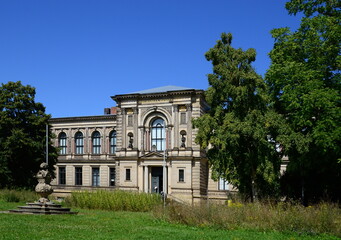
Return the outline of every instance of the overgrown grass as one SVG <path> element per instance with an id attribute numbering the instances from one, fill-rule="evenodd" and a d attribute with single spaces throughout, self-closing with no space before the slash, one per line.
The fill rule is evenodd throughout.
<path id="1" fill-rule="evenodd" d="M 25 239 L 35 240 L 36 239 L 61 239 L 65 240 L 84 239 L 102 239 L 159 239 L 196 240 L 200 239 L 205 240 L 214 239 L 265 240 L 319 240 L 323 239 L 336 240 L 339 238 L 328 235 L 315 236 L 290 232 L 283 233 L 275 231 L 262 231 L 241 229 L 229 230 L 185 226 L 187 225 L 169 223 L 162 220 L 157 220 L 148 212 L 118 212 L 98 210 L 93 210 L 73 209 L 80 212 L 78 215 L 36 215 L 0 213 L 0 240 Z M 5 205 L 11 204 L 9 209 L 13 209 L 15 203 L 8 203 L 0 200 L 0 210 Z M 17 204 L 22 206 L 22 203 Z"/>
<path id="2" fill-rule="evenodd" d="M 143 212 L 150 211 L 156 206 L 161 204 L 162 202 L 160 195 L 156 194 L 152 194 L 133 192 L 119 190 L 111 191 L 105 191 L 101 191 L 89 192 L 91 191 L 81 192 L 73 192 L 70 198 L 66 198 L 66 203 L 68 206 L 81 208 L 92 209 L 97 209 L 118 211 L 122 211 Z"/>
<path id="3" fill-rule="evenodd" d="M 210 204 L 211 205 L 190 206 L 173 203 L 164 209 L 160 208 L 154 211 L 154 216 L 159 219 L 163 219 L 175 223 L 179 223 L 194 226 L 203 226 L 221 229 L 253 229 L 263 231 L 270 231 L 293 232 L 313 235 L 320 234 L 330 234 L 341 237 L 341 210 L 337 205 L 322 203 L 316 206 L 308 207 L 304 207 L 300 205 L 283 203 L 275 204 L 263 204 L 259 203 L 247 204 L 236 204 L 231 206 Z"/>
<path id="4" fill-rule="evenodd" d="M 5 189 L 1 189 L 0 192 L 0 199 L 1 199 L 6 202 L 30 202 L 35 201 L 40 198 L 39 197 L 34 191 L 26 190 L 21 190 Z"/>

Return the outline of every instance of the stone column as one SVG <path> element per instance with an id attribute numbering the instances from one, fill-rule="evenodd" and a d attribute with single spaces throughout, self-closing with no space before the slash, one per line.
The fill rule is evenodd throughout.
<path id="1" fill-rule="evenodd" d="M 148 169 L 149 171 L 148 167 L 149 168 L 148 166 L 144 166 L 143 168 L 144 172 L 144 192 L 148 193 L 149 192 L 148 185 L 149 187 L 148 180 L 149 173 Z"/>

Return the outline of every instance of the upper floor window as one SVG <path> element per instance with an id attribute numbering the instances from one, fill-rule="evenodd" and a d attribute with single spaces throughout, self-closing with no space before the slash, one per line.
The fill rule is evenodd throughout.
<path id="1" fill-rule="evenodd" d="M 61 155 L 65 155 L 67 152 L 67 138 L 66 133 L 62 132 L 59 135 L 59 140 L 58 138 L 59 146 L 59 152 Z"/>
<path id="2" fill-rule="evenodd" d="M 84 143 L 83 134 L 81 132 L 77 132 L 75 135 L 75 154 L 83 154 L 84 152 Z"/>
<path id="3" fill-rule="evenodd" d="M 115 154 L 116 152 L 117 136 L 116 132 L 115 130 L 111 132 L 109 136 L 110 146 L 110 152 L 111 154 Z"/>
<path id="4" fill-rule="evenodd" d="M 101 136 L 99 132 L 97 131 L 95 131 L 92 135 L 92 153 L 95 154 L 100 154 L 101 152 Z"/>
<path id="5" fill-rule="evenodd" d="M 158 151 L 162 151 L 165 150 L 165 127 L 164 120 L 160 118 L 156 118 L 152 123 L 151 130 L 151 142 L 152 148 L 155 148 L 157 152 Z"/>

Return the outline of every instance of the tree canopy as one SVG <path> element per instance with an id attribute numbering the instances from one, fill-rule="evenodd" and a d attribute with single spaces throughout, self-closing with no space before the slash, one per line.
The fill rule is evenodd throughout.
<path id="1" fill-rule="evenodd" d="M 257 74 L 251 64 L 255 61 L 256 53 L 254 49 L 249 49 L 245 51 L 241 49 L 236 49 L 231 46 L 232 34 L 223 33 L 215 46 L 205 54 L 206 59 L 212 62 L 213 68 L 213 73 L 208 75 L 209 88 L 206 93 L 206 99 L 210 107 L 209 112 L 198 119 L 193 120 L 193 124 L 198 130 L 196 140 L 202 147 L 207 149 L 207 156 L 215 179 L 221 177 L 233 184 L 247 198 L 253 199 L 256 195 L 260 196 L 274 195 L 277 191 L 278 185 L 281 154 L 276 149 L 276 143 L 275 139 L 280 129 L 277 125 L 281 122 L 280 116 L 270 109 L 266 92 L 266 86 L 261 76 Z"/>
<path id="2" fill-rule="evenodd" d="M 38 172 L 40 164 L 45 161 L 45 147 L 46 125 L 50 119 L 50 115 L 45 114 L 45 108 L 41 103 L 35 102 L 35 89 L 30 86 L 23 86 L 20 81 L 17 82 L 10 82 L 1 85 L 0 90 L 0 187 L 6 187 L 10 188 L 19 187 L 25 187 L 29 188 L 37 184 L 34 175 Z M 50 170 L 53 170 L 53 165 L 56 163 L 57 157 L 55 148 L 49 144 L 49 162 Z M 49 131 L 49 139 L 52 137 Z"/>
<path id="3" fill-rule="evenodd" d="M 281 139 L 285 152 L 289 157 L 290 162 L 286 174 L 283 179 L 285 193 L 289 196 L 312 201 L 327 197 L 331 199 L 341 199 L 341 170 L 340 155 L 341 137 L 340 84 L 340 68 L 341 64 L 340 51 L 341 27 L 340 2 L 335 0 L 292 0 L 285 5 L 290 15 L 301 12 L 305 15 L 301 20 L 301 25 L 297 30 L 292 32 L 287 28 L 272 29 L 272 35 L 275 40 L 274 49 L 270 52 L 271 66 L 265 75 L 276 110 L 285 117 L 287 123 L 290 128 L 291 133 Z"/>

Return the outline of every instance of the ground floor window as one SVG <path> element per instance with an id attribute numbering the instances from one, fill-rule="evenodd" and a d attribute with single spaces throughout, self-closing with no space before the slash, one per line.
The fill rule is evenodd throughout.
<path id="1" fill-rule="evenodd" d="M 126 170 L 126 181 L 130 181 L 131 179 L 131 170 L 132 169 L 128 168 Z"/>
<path id="2" fill-rule="evenodd" d="M 219 190 L 229 190 L 228 183 L 228 181 L 227 181 L 223 178 L 219 178 Z"/>
<path id="3" fill-rule="evenodd" d="M 110 168 L 110 180 L 109 185 L 111 186 L 115 186 L 116 173 L 116 169 L 114 168 Z"/>
<path id="4" fill-rule="evenodd" d="M 100 186 L 100 172 L 99 168 L 92 168 L 92 186 Z"/>
<path id="5" fill-rule="evenodd" d="M 178 178 L 179 182 L 184 182 L 184 169 L 179 169 L 179 180 Z"/>
<path id="6" fill-rule="evenodd" d="M 59 170 L 59 174 L 58 176 L 59 180 L 59 184 L 61 185 L 65 185 L 66 183 L 66 171 L 65 167 L 60 167 L 58 168 Z"/>
<path id="7" fill-rule="evenodd" d="M 75 185 L 82 185 L 82 167 L 75 167 Z"/>

